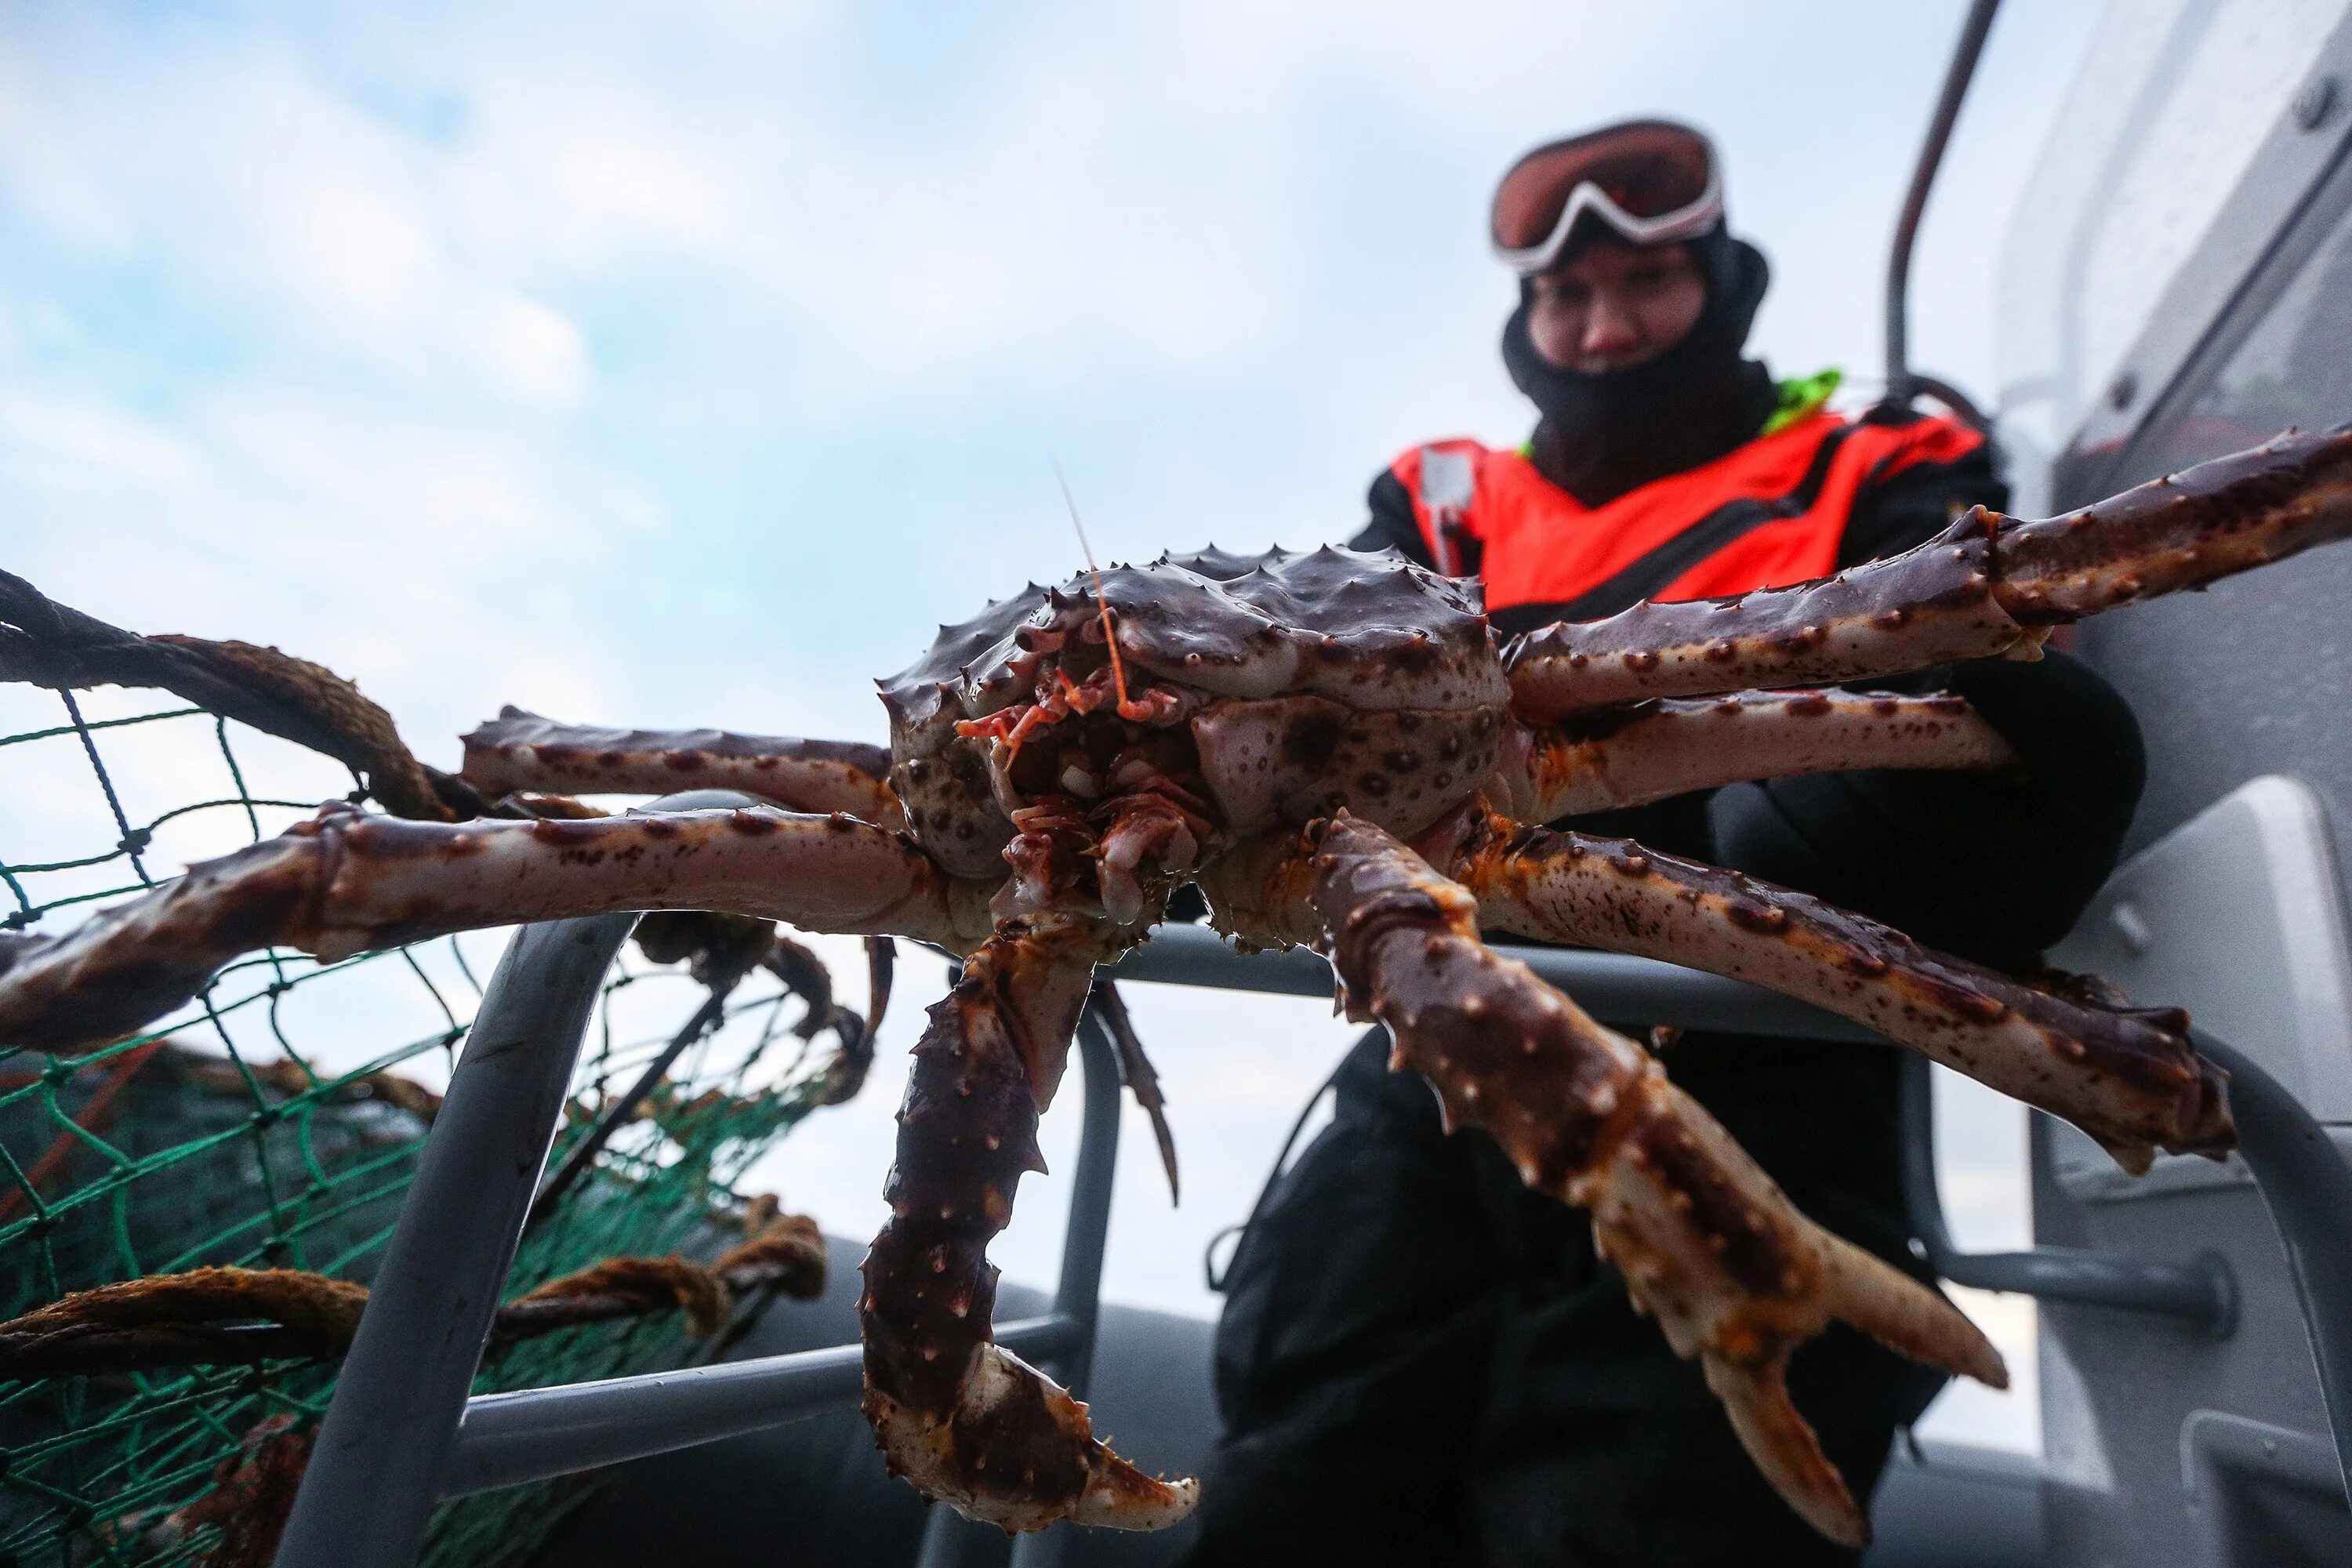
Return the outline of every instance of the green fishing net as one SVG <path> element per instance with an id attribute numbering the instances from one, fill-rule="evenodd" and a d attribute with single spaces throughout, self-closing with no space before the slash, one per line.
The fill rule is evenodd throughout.
<path id="1" fill-rule="evenodd" d="M 365 1283 L 387 1241 L 448 1072 L 506 933 L 488 931 L 325 963 L 278 951 L 233 964 L 199 1001 L 145 1034 L 78 1058 L 0 1055 L 0 1318 L 11 1318 L 77 1289 L 209 1264 L 299 1268 Z M 62 932 L 90 910 L 166 879 L 184 864 L 279 831 L 352 784 L 327 759 L 152 692 L 0 689 L 0 931 Z M 272 1416 L 314 1424 L 334 1387 L 332 1364 L 288 1360 L 247 1366 L 0 1382 L 0 1566 L 208 1562 L 219 1549 L 220 1526 L 173 1517 L 215 1489 L 216 1473 Z M 659 1089 L 522 1242 L 508 1295 L 618 1255 L 709 1258 L 741 1237 L 744 1172 L 793 1126 L 814 1101 L 800 1002 L 760 974 L 729 994 L 721 1024 L 684 1052 Z M 551 1160 L 582 1138 L 605 1098 L 631 1083 L 709 995 L 679 967 L 653 966 L 631 952 L 608 977 Z M 537 1386 L 682 1364 L 717 1353 L 672 1313 L 562 1331 L 492 1353 L 477 1391 Z M 461 1499 L 440 1509 L 423 1561 L 441 1565 L 520 1562 L 590 1482 L 576 1479 Z"/>

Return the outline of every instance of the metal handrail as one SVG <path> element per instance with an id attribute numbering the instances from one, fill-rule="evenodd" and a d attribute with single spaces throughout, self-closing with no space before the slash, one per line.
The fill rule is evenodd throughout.
<path id="1" fill-rule="evenodd" d="M 431 1132 L 316 1440 L 274 1560 L 278 1568 L 411 1568 L 421 1546 L 527 1211 L 557 1126 L 587 1023 L 606 971 L 637 918 L 626 913 L 535 924 L 516 932 L 493 975 Z"/>
<path id="2" fill-rule="evenodd" d="M 2252 1058 L 2208 1033 L 2191 1032 L 2198 1049 L 2229 1072 L 2239 1147 L 2285 1248 L 2312 1346 L 2336 1452 L 2352 1497 L 2352 1168 L 2299 1100 Z M 1948 1280 L 2046 1299 L 2177 1315 L 2225 1335 L 2235 1323 L 2235 1283 L 2219 1257 L 2168 1265 L 2073 1248 L 2038 1247 L 2023 1252 L 1971 1256 L 1951 1247 L 1936 1191 L 1925 1060 L 1917 1062 L 1906 1097 L 1906 1194 L 1937 1272 Z M 1745 983 L 1627 954 L 1496 943 L 1493 950 L 1523 962 L 1603 1022 L 1727 1030 L 1743 1034 L 1881 1042 L 1884 1037 L 1851 1021 Z M 1108 973 L 1113 978 L 1328 996 L 1334 989 L 1328 966 L 1302 953 L 1244 955 L 1202 927 L 1166 927 Z"/>
<path id="3" fill-rule="evenodd" d="M 1869 1043 L 1883 1041 L 1874 1031 L 1801 1001 L 1736 980 L 1628 954 L 1493 942 L 1491 948 L 1523 963 L 1549 984 L 1571 991 L 1580 1007 L 1603 1022 L 1628 1024 L 1672 1023 L 1687 1028 Z M 1194 925 L 1165 925 L 1102 974 L 1110 980 L 1167 983 L 1325 998 L 1334 995 L 1333 973 L 1327 961 L 1305 949 L 1244 954 L 1209 928 Z"/>
<path id="4" fill-rule="evenodd" d="M 278 1568 L 409 1568 L 436 1501 L 687 1447 L 856 1405 L 863 1384 L 863 1352 L 856 1343 L 735 1363 L 467 1398 L 604 975 L 637 917 L 625 914 L 536 924 L 519 931 L 501 958 L 444 1102 L 313 1451 L 275 1562 Z M 1053 1372 L 1083 1396 L 1094 1344 L 1118 1139 L 1119 1079 L 1115 1049 L 1102 1021 L 1089 1011 L 1077 1033 L 1085 1103 L 1060 1278 L 1050 1312 L 998 1326 L 996 1342 Z"/>
<path id="5" fill-rule="evenodd" d="M 468 1398 L 468 1391 L 544 1168 L 591 1014 L 609 967 L 639 917 L 625 913 L 527 925 L 509 942 L 493 975 L 425 1146 L 273 1560 L 278 1568 L 412 1568 L 435 1505 L 443 1499 L 546 1479 L 767 1428 L 856 1405 L 863 1383 L 862 1349 L 855 1344 L 715 1365 Z M 1058 1289 L 1047 1315 L 1000 1325 L 994 1339 L 1084 1392 L 1094 1344 L 1119 1121 L 1118 1053 L 1091 1005 L 1077 1032 L 1084 1090 L 1083 1119 Z M 702 790 L 664 797 L 641 810 L 669 811 L 756 805 L 736 792 Z"/>
<path id="6" fill-rule="evenodd" d="M 538 1479 L 775 1426 L 855 1404 L 863 1374 L 856 1345 L 598 1382 L 467 1398 L 603 976 L 636 917 L 613 915 L 525 927 L 501 959 L 432 1133 L 274 1560 L 283 1568 L 410 1568 L 439 1499 Z M 2294 1096 L 2243 1053 L 2200 1033 L 2198 1047 L 2230 1071 L 2241 1149 L 2282 1237 L 2308 1328 L 2339 1467 L 2352 1452 L 2352 1171 Z M 1119 1120 L 1117 1054 L 1103 1022 L 1089 1010 L 1077 1031 L 1085 1107 L 1060 1278 L 1050 1313 L 1001 1326 L 996 1338 L 1084 1393 L 1093 1350 Z M 1605 1020 L 1817 1038 L 1878 1039 L 1853 1023 L 1740 982 L 1619 954 L 1497 944 Z M 2226 1322 L 2228 1285 L 2202 1269 L 2064 1249 L 1969 1256 L 1951 1248 L 1937 1204 L 1923 1230 L 1937 1270 L 1955 1282 Z M 1106 977 L 1301 994 L 1331 994 L 1329 966 L 1306 953 L 1243 955 L 1205 929 L 1171 926 L 1104 973 Z M 1908 1094 L 1914 1175 L 1935 1202 L 1924 1095 Z M 964 1536 L 943 1509 L 926 1531 L 925 1563 L 953 1562 Z M 1064 1532 L 1025 1537 L 1015 1550 L 1024 1568 L 1054 1561 Z"/>
<path id="7" fill-rule="evenodd" d="M 2241 1154 L 2252 1173 L 2286 1256 L 2306 1326 L 2345 1494 L 2352 1499 L 2352 1166 L 2295 1095 L 2247 1055 L 2206 1032 L 2191 1030 L 2196 1048 L 2231 1074 L 2230 1100 Z"/>
<path id="8" fill-rule="evenodd" d="M 1936 1273 L 1951 1284 L 2032 1295 L 2039 1299 L 2155 1313 L 2189 1320 L 2219 1338 L 2228 1338 L 2236 1327 L 2238 1293 L 2233 1274 L 2219 1253 L 2208 1251 L 2189 1264 L 2158 1263 L 2078 1248 L 2039 1247 L 2021 1251 L 1974 1254 L 1962 1252 L 1952 1243 L 1944 1216 L 1936 1172 L 1930 1062 L 1906 1051 L 1902 1063 L 1903 1187 L 1908 1220 Z"/>
<path id="9" fill-rule="evenodd" d="M 1928 198 L 1998 8 L 1999 0 L 1973 0 L 1958 37 L 1897 222 L 1889 254 L 1885 300 L 1885 397 L 1890 402 L 1906 405 L 1915 393 L 1925 392 L 1940 399 L 1978 429 L 1990 423 L 1968 400 L 1947 384 L 1914 372 L 1908 361 L 1907 300 L 1911 258 Z"/>
<path id="10" fill-rule="evenodd" d="M 863 1349 L 855 1342 L 814 1350 L 631 1376 L 475 1396 L 467 1402 L 440 1495 L 448 1498 L 541 1481 L 856 1407 L 862 1395 Z M 1057 1311 L 997 1325 L 994 1342 L 1037 1363 L 1068 1356 L 1086 1335 L 1079 1321 Z"/>

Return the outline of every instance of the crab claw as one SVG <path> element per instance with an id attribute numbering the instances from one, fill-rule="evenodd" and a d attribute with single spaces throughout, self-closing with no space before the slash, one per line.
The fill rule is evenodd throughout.
<path id="1" fill-rule="evenodd" d="M 1042 1529 L 1059 1520 L 1124 1529 L 1161 1529 L 1187 1514 L 1199 1495 L 1196 1481 L 1162 1482 L 1144 1475 L 1094 1437 L 1085 1405 L 990 1338 L 997 1272 L 985 1258 L 988 1242 L 1008 1223 L 1020 1175 L 1045 1168 L 1034 1137 L 1039 1113 L 1057 1084 L 1100 950 L 1086 922 L 1008 921 L 968 961 L 955 989 L 934 1008 L 914 1054 L 887 1197 L 892 1214 L 865 1262 L 866 1411 L 890 1471 L 968 1516 L 1013 1532 Z"/>
<path id="2" fill-rule="evenodd" d="M 1766 1478 L 1799 1514 L 1822 1533 L 1848 1546 L 1862 1547 L 1870 1539 L 1866 1518 L 1790 1396 L 1785 1378 L 1790 1349 L 1785 1345 L 1760 1357 L 1739 1361 L 1713 1349 L 1702 1352 L 1702 1364 L 1709 1387 L 1720 1399 L 1738 1436 Z M 2007 1368 L 1997 1351 L 1959 1311 L 1876 1258 L 1822 1231 L 1828 1315 L 1853 1325 L 1899 1353 L 2001 1390 L 2008 1386 Z"/>
<path id="3" fill-rule="evenodd" d="M 1164 1481 L 1145 1475 L 1093 1436 L 1087 1406 L 1011 1352 L 991 1343 L 977 1349 L 947 1418 L 934 1419 L 875 1390 L 865 1405 L 892 1469 L 934 1500 L 946 1502 L 967 1516 L 1014 1533 L 1038 1530 L 1063 1520 L 1091 1526 L 1145 1531 L 1166 1528 L 1186 1517 L 1199 1498 L 1198 1480 Z"/>
<path id="4" fill-rule="evenodd" d="M 1391 1068 L 1418 1071 L 1436 1089 L 1448 1129 L 1476 1127 L 1494 1137 L 1530 1186 L 1590 1210 L 1597 1248 L 1621 1269 L 1635 1307 L 1654 1315 L 1677 1354 L 1698 1357 L 1746 1448 L 1791 1507 L 1826 1535 L 1853 1545 L 1867 1539 L 1867 1521 L 1787 1394 L 1782 1374 L 1791 1352 L 1838 1318 L 1911 1358 L 2006 1387 L 2001 1358 L 1969 1321 L 1934 1292 L 1806 1219 L 1717 1122 L 1633 1042 L 1601 1026 L 1526 967 L 1479 942 L 1472 895 L 1379 827 L 1344 814 L 1308 833 L 1317 879 L 1312 892 L 1352 1016 L 1383 1022 L 1394 1039 Z"/>
<path id="5" fill-rule="evenodd" d="M 1570 1199 L 1592 1210 L 1597 1245 L 1623 1274 L 1635 1306 L 1654 1315 L 1678 1353 L 1697 1356 L 1746 1449 L 1790 1505 L 1824 1535 L 1856 1547 L 1868 1541 L 1867 1520 L 1788 1394 L 1784 1373 L 1791 1352 L 1834 1320 L 1844 1321 L 1908 1358 L 2003 1389 L 2009 1381 L 2004 1363 L 1976 1325 L 1939 1296 L 1801 1215 L 1713 1118 L 1647 1062 L 1621 1099 L 1623 1131 L 1608 1158 L 1570 1183 Z"/>

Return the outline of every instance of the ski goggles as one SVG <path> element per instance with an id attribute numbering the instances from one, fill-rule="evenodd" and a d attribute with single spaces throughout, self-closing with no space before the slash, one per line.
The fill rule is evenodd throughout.
<path id="1" fill-rule="evenodd" d="M 1591 214 L 1635 246 L 1672 243 L 1704 233 L 1723 218 L 1720 164 L 1708 140 L 1693 129 L 1664 121 L 1638 121 L 1542 145 L 1523 155 L 1502 178 L 1490 210 L 1490 240 L 1497 257 L 1523 276 L 1532 276 L 1555 264 L 1581 218 Z"/>

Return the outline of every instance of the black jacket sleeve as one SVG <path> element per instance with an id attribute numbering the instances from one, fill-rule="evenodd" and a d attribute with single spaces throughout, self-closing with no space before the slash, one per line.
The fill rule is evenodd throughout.
<path id="1" fill-rule="evenodd" d="M 1867 484 L 1857 496 L 1841 540 L 1837 565 L 1841 570 L 1907 550 L 1940 533 L 1959 512 L 1975 504 L 2003 511 L 2008 504 L 2008 488 L 1997 475 L 1992 449 L 1988 443 L 1953 463 L 1916 463 L 1881 482 Z"/>
<path id="2" fill-rule="evenodd" d="M 1349 542 L 1349 548 L 1366 552 L 1393 548 L 1412 561 L 1433 570 L 1436 566 L 1421 531 L 1410 493 L 1392 470 L 1383 469 L 1370 488 L 1367 499 L 1370 519 L 1366 527 Z"/>
<path id="3" fill-rule="evenodd" d="M 2087 666 L 2054 650 L 2034 664 L 1993 658 L 1948 666 L 1883 685 L 1914 690 L 1948 689 L 1965 697 L 2016 749 L 2022 766 L 2010 773 L 1895 770 L 1854 771 L 1729 786 L 1709 803 L 1712 834 L 1721 862 L 1752 875 L 1804 890 L 1894 926 L 1929 945 L 2004 969 L 2028 968 L 2069 929 L 2113 869 L 2145 782 L 2145 760 L 2137 724 L 2125 701 Z"/>
<path id="4" fill-rule="evenodd" d="M 2003 968 L 2029 967 L 2070 928 L 2112 870 L 2146 779 L 2138 726 L 2122 699 L 2086 666 L 2054 651 L 2035 664 L 1994 658 L 1948 666 L 1874 685 L 1906 691 L 1950 690 L 1967 698 L 2016 748 L 2022 766 L 2008 774 L 1909 770 L 1857 771 L 1730 786 L 1709 803 L 1709 825 L 1718 860 L 1741 871 L 1804 890 L 1889 924 L 1932 946 Z M 1961 508 L 1978 503 L 2000 510 L 2008 501 L 1987 446 L 1951 464 L 1916 464 L 1858 496 L 1841 547 L 1841 568 L 1907 549 L 1940 532 Z"/>

